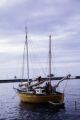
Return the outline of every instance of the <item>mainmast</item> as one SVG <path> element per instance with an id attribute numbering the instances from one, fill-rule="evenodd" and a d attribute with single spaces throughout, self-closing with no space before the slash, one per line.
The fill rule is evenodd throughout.
<path id="1" fill-rule="evenodd" d="M 49 35 L 49 81 L 51 81 L 51 35 Z"/>
<path id="2" fill-rule="evenodd" d="M 28 84 L 29 86 L 29 50 L 28 45 L 28 41 L 27 37 L 28 39 L 27 34 L 27 27 L 25 28 L 26 34 L 26 39 L 25 43 L 26 47 L 27 59 L 27 72 Z"/>

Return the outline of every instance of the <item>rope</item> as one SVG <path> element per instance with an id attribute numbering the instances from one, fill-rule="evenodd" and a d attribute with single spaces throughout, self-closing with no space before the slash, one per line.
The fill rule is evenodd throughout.
<path id="1" fill-rule="evenodd" d="M 64 93 L 66 89 L 68 83 L 68 79 L 67 79 L 63 92 Z"/>

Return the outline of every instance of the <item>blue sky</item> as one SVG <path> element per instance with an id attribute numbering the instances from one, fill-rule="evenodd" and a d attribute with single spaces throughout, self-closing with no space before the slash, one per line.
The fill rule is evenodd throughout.
<path id="1" fill-rule="evenodd" d="M 30 53 L 30 73 L 31 77 L 37 75 L 35 76 L 43 75 L 43 76 L 48 74 L 48 37 L 51 33 L 52 37 L 52 57 L 53 55 L 52 64 L 52 71 L 55 75 L 56 76 L 62 76 L 67 74 L 70 73 L 74 76 L 76 75 L 80 75 L 80 1 L 78 0 L 16 0 L 0 0 L 0 78 L 3 79 L 14 78 L 15 74 L 18 78 L 21 78 L 22 62 L 23 49 L 24 45 L 25 37 L 25 27 L 27 24 L 28 30 L 28 37 L 29 43 L 30 49 L 29 47 Z"/>

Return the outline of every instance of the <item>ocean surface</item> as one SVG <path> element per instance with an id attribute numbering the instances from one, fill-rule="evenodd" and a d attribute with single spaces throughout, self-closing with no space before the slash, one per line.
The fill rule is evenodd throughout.
<path id="1" fill-rule="evenodd" d="M 77 79 L 73 80 L 67 80 L 62 82 L 59 87 L 58 90 L 63 92 L 64 90 L 65 96 L 65 106 L 62 108 L 57 108 L 50 104 L 47 105 L 43 104 L 39 104 L 37 105 L 33 104 L 21 103 L 13 88 L 13 84 L 14 86 L 18 83 L 1 83 L 0 86 L 0 120 L 80 120 L 80 80 L 76 80 Z"/>

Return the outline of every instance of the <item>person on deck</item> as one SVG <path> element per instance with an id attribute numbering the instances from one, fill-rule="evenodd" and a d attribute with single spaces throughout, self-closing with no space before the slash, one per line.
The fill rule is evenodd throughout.
<path id="1" fill-rule="evenodd" d="M 51 94 L 52 92 L 52 87 L 51 82 L 47 82 L 49 83 L 46 83 L 45 89 L 47 94 Z"/>
<path id="2" fill-rule="evenodd" d="M 42 79 L 41 76 L 39 76 L 38 79 L 39 83 Z"/>

